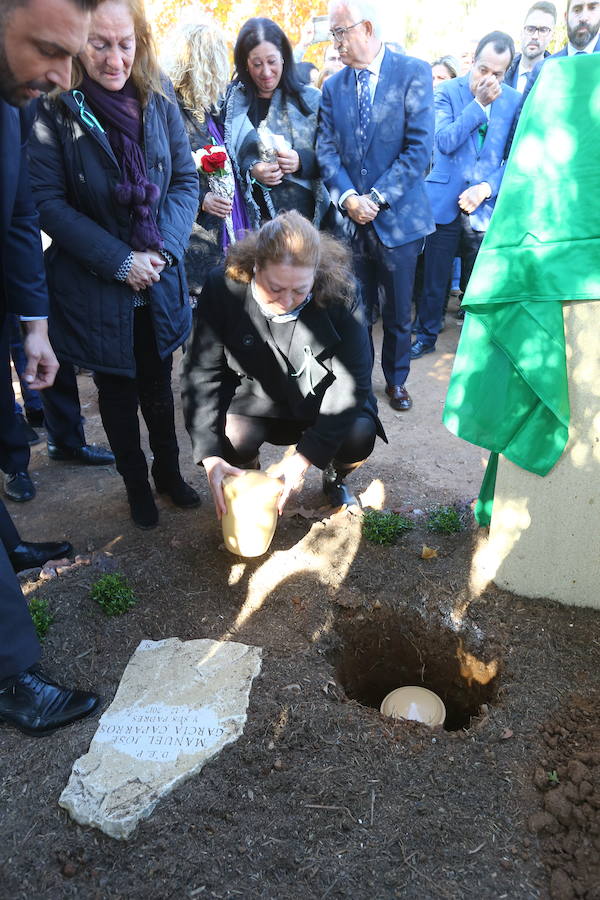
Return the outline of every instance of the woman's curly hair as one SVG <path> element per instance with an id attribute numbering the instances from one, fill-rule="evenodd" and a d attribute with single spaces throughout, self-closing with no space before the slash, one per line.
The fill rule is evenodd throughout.
<path id="1" fill-rule="evenodd" d="M 230 76 L 230 68 L 226 43 L 223 34 L 215 25 L 202 23 L 182 25 L 170 34 L 166 43 L 168 48 L 165 61 L 165 68 L 173 83 L 176 93 L 186 109 L 190 111 L 199 122 L 203 123 L 207 114 L 218 109 L 222 101 Z"/>
<path id="2" fill-rule="evenodd" d="M 354 303 L 356 294 L 356 281 L 352 270 L 351 255 L 346 246 L 326 233 L 318 231 L 309 221 L 296 211 L 292 210 L 281 214 L 263 224 L 259 230 L 247 233 L 245 237 L 228 248 L 225 267 L 226 276 L 241 283 L 249 283 L 252 279 L 255 268 L 260 270 L 268 263 L 281 263 L 301 267 L 314 267 L 315 279 L 312 291 L 314 302 L 322 308 L 334 303 L 342 303 L 350 306 Z"/>

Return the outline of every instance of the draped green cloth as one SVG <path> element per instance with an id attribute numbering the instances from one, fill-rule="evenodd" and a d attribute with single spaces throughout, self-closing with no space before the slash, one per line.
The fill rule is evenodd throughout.
<path id="1" fill-rule="evenodd" d="M 536 475 L 545 476 L 561 456 L 567 441 L 570 416 L 562 307 L 563 301 L 600 299 L 600 53 L 547 60 L 523 108 L 498 200 L 463 302 L 466 314 L 442 418 L 450 432 L 492 452 L 475 514 L 480 524 L 490 524 L 498 453 Z"/>

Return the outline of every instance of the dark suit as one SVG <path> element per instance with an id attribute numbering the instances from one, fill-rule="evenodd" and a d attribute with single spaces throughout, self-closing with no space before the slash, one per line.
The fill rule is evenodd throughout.
<path id="1" fill-rule="evenodd" d="M 27 316 L 47 316 L 48 304 L 41 244 L 36 210 L 32 200 L 25 154 L 25 144 L 31 119 L 31 111 L 19 111 L 0 100 L 0 226 L 2 249 L 0 264 L 0 328 L 3 328 L 7 312 L 15 312 Z M 31 666 L 39 659 L 40 648 L 26 604 L 6 552 L 4 540 L 10 550 L 15 544 L 16 531 L 4 506 L 0 500 L 0 537 L 3 542 L 0 546 L 0 680 L 15 674 Z M 0 410 L 0 419 L 14 412 L 12 406 L 9 411 L 3 406 Z"/>
<path id="2" fill-rule="evenodd" d="M 403 385 L 408 374 L 410 362 L 411 303 L 416 260 L 425 236 L 431 232 L 434 226 L 423 184 L 423 176 L 430 162 L 433 131 L 433 104 L 430 66 L 422 61 L 385 49 L 372 105 L 371 125 L 364 146 L 360 136 L 355 70 L 347 66 L 324 83 L 317 140 L 317 154 L 324 181 L 335 204 L 347 190 L 353 189 L 362 195 L 376 189 L 389 204 L 389 209 L 381 210 L 371 224 L 357 225 L 347 218 L 346 230 L 352 244 L 357 274 L 361 282 L 370 324 L 374 321 L 379 289 L 383 287 L 384 297 L 382 312 L 384 331 L 382 366 L 388 385 Z"/>
<path id="3" fill-rule="evenodd" d="M 519 66 L 523 55 L 519 53 L 515 55 L 511 64 L 505 74 L 503 83 L 517 90 L 518 90 Z M 546 51 L 544 53 L 544 59 L 550 56 L 550 52 Z"/>
<path id="4" fill-rule="evenodd" d="M 460 250 L 463 261 L 463 275 L 468 278 L 491 217 L 503 174 L 504 148 L 520 98 L 518 92 L 503 84 L 500 96 L 490 105 L 489 124 L 485 110 L 476 102 L 469 86 L 469 74 L 440 84 L 435 93 L 436 120 L 433 165 L 426 179 L 426 187 L 436 223 L 436 231 L 426 239 L 424 259 L 424 286 L 418 310 L 420 324 L 417 339 L 429 346 L 434 345 L 439 331 L 453 260 Z M 470 216 L 460 211 L 458 199 L 463 190 L 483 182 L 490 184 L 491 194 Z M 479 129 L 488 126 L 481 145 Z"/>

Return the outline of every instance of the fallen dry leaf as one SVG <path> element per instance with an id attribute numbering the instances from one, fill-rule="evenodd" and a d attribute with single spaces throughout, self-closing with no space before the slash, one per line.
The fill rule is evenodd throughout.
<path id="1" fill-rule="evenodd" d="M 502 732 L 500 736 L 500 740 L 506 740 L 512 738 L 514 735 L 513 731 L 509 728 L 505 728 Z"/>
<path id="2" fill-rule="evenodd" d="M 284 508 L 283 517 L 287 518 L 295 516 L 299 516 L 305 519 L 318 519 L 321 517 L 318 511 L 314 509 L 307 509 L 302 506 L 285 509 Z"/>
<path id="3" fill-rule="evenodd" d="M 438 557 L 438 552 L 436 549 L 426 546 L 428 545 L 423 545 L 421 555 L 421 559 L 430 559 Z"/>

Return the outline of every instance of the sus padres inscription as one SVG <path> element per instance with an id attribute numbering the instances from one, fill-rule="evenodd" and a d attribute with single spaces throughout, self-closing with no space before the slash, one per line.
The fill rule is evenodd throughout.
<path id="1" fill-rule="evenodd" d="M 130 659 L 112 704 L 102 717 L 87 754 L 75 762 L 69 781 L 58 802 L 81 824 L 94 825 L 111 837 L 124 839 L 130 836 L 140 820 L 150 815 L 156 804 L 178 784 L 200 771 L 205 762 L 243 733 L 252 680 L 260 671 L 261 649 L 238 643 L 201 640 L 183 642 L 175 638 L 159 642 L 143 641 Z"/>

